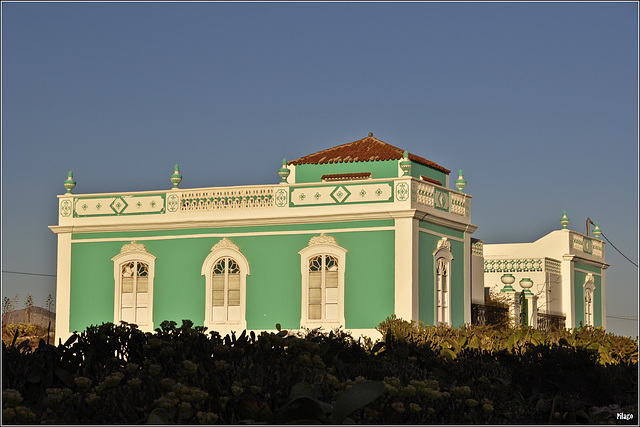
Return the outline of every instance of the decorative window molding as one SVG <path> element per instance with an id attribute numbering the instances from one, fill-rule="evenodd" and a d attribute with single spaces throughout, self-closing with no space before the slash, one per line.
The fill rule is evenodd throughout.
<path id="1" fill-rule="evenodd" d="M 308 246 L 299 252 L 301 259 L 302 293 L 301 327 L 317 328 L 321 326 L 328 330 L 341 326 L 345 327 L 344 306 L 344 284 L 347 250 L 339 246 L 335 238 L 322 233 L 318 236 L 314 236 L 310 240 Z"/>
<path id="2" fill-rule="evenodd" d="M 437 247 L 433 254 L 434 258 L 434 263 L 435 307 L 435 324 L 442 324 L 451 325 L 451 262 L 454 258 L 451 252 L 451 244 L 445 236 L 437 242 Z"/>
<path id="3" fill-rule="evenodd" d="M 223 238 L 213 247 L 203 263 L 201 274 L 205 276 L 205 315 L 204 326 L 217 331 L 223 336 L 233 331 L 241 331 L 246 329 L 246 276 L 250 274 L 249 264 L 245 256 L 240 252 L 239 247 L 227 238 Z"/>
<path id="4" fill-rule="evenodd" d="M 590 326 L 594 326 L 594 301 L 595 283 L 593 275 L 590 273 L 586 277 L 584 285 L 583 283 L 584 293 L 584 301 L 585 325 Z"/>
<path id="5" fill-rule="evenodd" d="M 156 257 L 148 252 L 145 245 L 133 241 L 129 244 L 123 245 L 119 254 L 112 258 L 114 265 L 114 280 L 115 284 L 114 303 L 114 324 L 123 321 L 135 324 L 143 331 L 154 332 L 153 315 L 153 299 L 155 264 Z"/>

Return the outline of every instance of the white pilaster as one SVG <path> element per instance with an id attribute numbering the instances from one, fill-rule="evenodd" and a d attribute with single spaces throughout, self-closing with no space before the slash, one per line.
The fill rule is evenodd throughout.
<path id="1" fill-rule="evenodd" d="M 396 316 L 407 321 L 414 320 L 418 321 L 419 311 L 418 288 L 418 235 L 419 229 L 418 220 L 413 217 L 413 213 L 395 218 L 395 276 L 394 309 Z"/>
<path id="2" fill-rule="evenodd" d="M 561 263 L 562 283 L 562 302 L 563 312 L 566 314 L 565 327 L 570 329 L 575 327 L 575 306 L 574 283 L 574 265 L 573 261 L 574 255 L 564 255 Z"/>
<path id="3" fill-rule="evenodd" d="M 465 232 L 464 235 L 464 290 L 465 294 L 464 298 L 465 302 L 464 301 L 465 318 L 464 322 L 467 324 L 471 324 L 471 291 L 472 283 L 471 279 L 472 275 L 471 264 L 472 251 L 471 246 L 471 240 L 470 233 Z"/>
<path id="4" fill-rule="evenodd" d="M 56 341 L 60 340 L 64 343 L 71 334 L 69 321 L 70 317 L 70 285 L 71 263 L 71 232 L 63 232 L 58 234 L 57 284 L 56 291 L 56 316 L 55 337 Z"/>

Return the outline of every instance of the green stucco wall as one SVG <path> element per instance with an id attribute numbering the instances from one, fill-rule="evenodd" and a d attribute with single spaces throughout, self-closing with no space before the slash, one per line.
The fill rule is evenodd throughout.
<path id="1" fill-rule="evenodd" d="M 338 163 L 314 165 L 310 164 L 297 165 L 295 177 L 296 183 L 303 183 L 320 182 L 323 175 L 327 174 L 371 172 L 371 179 L 384 178 L 394 178 L 399 176 L 398 165 L 398 160 L 388 160 L 384 161 L 372 161 L 347 163 Z M 443 172 L 421 164 L 412 161 L 412 166 L 410 175 L 419 179 L 421 175 L 440 181 L 445 187 L 447 174 Z"/>
<path id="2" fill-rule="evenodd" d="M 299 251 L 308 245 L 309 239 L 318 233 L 228 237 L 239 247 L 249 263 L 250 273 L 247 277 L 246 304 L 247 329 L 274 329 L 277 322 L 284 328 L 295 329 L 300 327 L 301 307 L 301 277 Z M 390 230 L 331 233 L 331 224 L 324 224 L 328 234 L 336 238 L 339 245 L 347 249 L 345 276 L 345 312 L 346 328 L 373 328 L 394 311 L 394 232 Z M 213 247 L 222 237 L 203 237 L 148 240 L 140 239 L 142 233 L 137 232 L 125 237 L 137 237 L 137 242 L 145 244 L 149 253 L 157 257 L 155 266 L 153 320 L 156 328 L 163 320 L 174 320 L 180 324 L 182 318 L 191 320 L 198 326 L 204 322 L 205 278 L 201 274 L 202 264 Z M 113 321 L 114 295 L 113 258 L 127 242 L 119 241 L 72 243 L 70 329 L 81 331 L 91 324 Z M 386 226 L 389 221 L 362 221 L 333 224 L 335 229 L 377 225 Z M 120 238 L 131 233 L 91 233 L 92 238 Z M 199 233 L 236 233 L 238 228 L 223 229 L 199 229 Z M 288 226 L 288 232 L 319 228 L 319 224 L 314 225 Z M 176 235 L 165 231 L 147 232 L 149 236 Z M 264 227 L 255 227 L 253 231 L 264 231 Z M 74 240 L 82 236 L 75 234 Z"/>
<path id="3" fill-rule="evenodd" d="M 434 324 L 435 320 L 435 271 L 433 254 L 441 237 L 425 232 L 419 232 L 419 320 L 427 324 Z M 451 251 L 454 258 L 451 263 L 451 318 L 453 326 L 459 326 L 465 324 L 465 282 L 464 259 L 465 255 L 464 242 L 449 240 L 451 244 Z M 460 232 L 421 221 L 420 228 L 440 232 L 444 230 L 445 235 L 454 235 Z"/>
<path id="4" fill-rule="evenodd" d="M 393 178 L 398 177 L 398 160 L 388 160 L 386 161 L 374 161 L 346 163 L 338 163 L 314 165 L 310 164 L 296 165 L 295 179 L 296 183 L 300 183 L 321 182 L 321 177 L 326 174 L 358 173 L 359 172 L 371 172 L 371 179 L 386 178 Z"/>
<path id="5" fill-rule="evenodd" d="M 446 176 L 448 175 L 443 172 L 421 164 L 412 161 L 411 176 L 420 179 L 421 175 L 440 181 L 443 187 L 446 186 Z"/>
<path id="6" fill-rule="evenodd" d="M 572 327 L 578 327 L 581 322 L 585 325 L 584 294 L 584 284 L 586 280 L 587 274 L 581 271 L 574 271 L 574 303 L 575 323 Z M 595 288 L 594 295 L 594 326 L 602 326 L 602 279 L 600 275 L 593 274 Z M 577 268 L 586 269 L 594 273 L 601 274 L 601 270 L 597 268 L 577 263 L 573 264 Z"/>

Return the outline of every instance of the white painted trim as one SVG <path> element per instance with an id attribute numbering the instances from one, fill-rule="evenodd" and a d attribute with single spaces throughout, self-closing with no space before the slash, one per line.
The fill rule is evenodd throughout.
<path id="1" fill-rule="evenodd" d="M 464 246 L 464 309 L 465 324 L 471 324 L 471 316 L 472 280 L 472 275 L 471 258 L 473 257 L 471 245 L 471 237 L 469 233 L 465 233 Z"/>
<path id="2" fill-rule="evenodd" d="M 419 288 L 418 273 L 419 264 L 418 261 L 418 219 L 412 217 L 396 218 L 395 247 L 395 275 L 394 298 L 394 312 L 397 317 L 407 321 L 414 320 L 419 320 L 419 305 L 418 292 Z"/>
<path id="3" fill-rule="evenodd" d="M 302 291 L 301 306 L 301 313 L 300 328 L 306 327 L 312 329 L 321 326 L 328 330 L 341 326 L 345 327 L 344 299 L 346 260 L 346 256 L 347 250 L 335 243 L 311 243 L 315 237 L 311 239 L 308 246 L 299 251 L 301 258 Z M 338 319 L 335 321 L 328 321 L 324 319 L 318 320 L 312 320 L 308 318 L 308 280 L 309 260 L 318 255 L 329 255 L 338 258 Z M 324 317 L 324 303 L 322 316 Z"/>
<path id="4" fill-rule="evenodd" d="M 596 273 L 592 271 L 581 269 L 574 266 L 574 271 L 581 272 L 581 273 L 590 274 L 594 276 L 598 276 L 601 277 L 602 275 L 603 274 Z"/>
<path id="5" fill-rule="evenodd" d="M 419 227 L 419 232 L 423 232 L 429 234 L 439 237 L 445 237 L 449 240 L 460 242 L 464 242 L 467 240 L 456 237 L 436 232 L 431 230 L 420 228 Z M 470 236 L 468 236 L 468 239 L 470 239 Z"/>
<path id="6" fill-rule="evenodd" d="M 55 338 L 61 340 L 63 344 L 71 335 L 70 326 L 70 294 L 71 272 L 71 233 L 63 233 L 58 235 L 58 247 L 56 297 L 56 309 Z"/>
<path id="7" fill-rule="evenodd" d="M 155 264 L 156 257 L 148 252 L 143 252 L 135 250 L 118 254 L 111 259 L 114 264 L 114 312 L 113 323 L 117 325 L 121 320 L 121 288 L 122 284 L 121 277 L 122 265 L 127 262 L 137 261 L 141 261 L 148 264 L 149 269 L 148 274 L 148 315 L 146 324 L 137 322 L 136 323 L 141 331 L 150 332 L 154 331 L 153 315 L 154 295 L 154 286 Z M 134 312 L 136 308 L 134 305 Z"/>
<path id="8" fill-rule="evenodd" d="M 229 334 L 232 330 L 239 331 L 246 329 L 246 276 L 250 274 L 250 269 L 248 261 L 242 252 L 232 247 L 216 248 L 215 244 L 211 251 L 205 259 L 201 271 L 201 275 L 205 276 L 205 318 L 203 324 L 211 330 L 216 330 L 222 335 Z M 229 257 L 234 259 L 237 263 L 240 270 L 240 322 L 214 322 L 211 317 L 212 297 L 212 271 L 219 259 L 224 257 Z"/>
<path id="9" fill-rule="evenodd" d="M 263 236 L 286 235 L 314 234 L 329 233 L 333 234 L 338 233 L 366 231 L 364 232 L 377 231 L 391 231 L 395 230 L 395 226 L 384 226 L 382 227 L 370 227 L 356 228 L 334 229 L 303 230 L 283 231 L 255 232 L 233 233 L 190 234 L 186 235 L 146 236 L 130 237 L 83 239 L 73 239 L 70 243 L 86 243 L 103 242 L 126 241 L 136 240 L 137 241 L 166 240 L 196 238 L 212 238 L 235 237 L 250 237 Z"/>
<path id="10" fill-rule="evenodd" d="M 452 290 L 451 286 L 452 280 L 452 262 L 454 258 L 448 246 L 442 245 L 440 244 L 447 238 L 443 238 L 438 243 L 435 251 L 433 252 L 434 262 L 433 280 L 434 286 L 434 324 L 442 323 L 451 326 L 452 324 L 452 318 L 451 313 L 452 307 L 451 298 Z M 446 303 L 447 309 L 444 315 L 444 320 L 440 320 L 438 314 L 438 287 L 437 266 L 439 258 L 445 260 L 447 273 L 446 280 Z"/>

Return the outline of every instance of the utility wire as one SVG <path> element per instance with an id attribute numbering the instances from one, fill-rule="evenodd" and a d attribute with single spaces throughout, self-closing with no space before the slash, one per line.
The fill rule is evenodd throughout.
<path id="1" fill-rule="evenodd" d="M 618 319 L 621 320 L 638 321 L 638 319 L 637 317 L 627 316 L 605 316 L 608 318 Z"/>
<path id="2" fill-rule="evenodd" d="M 610 245 L 615 249 L 624 257 L 635 266 L 638 267 L 638 265 L 621 252 L 603 233 L 601 233 L 601 234 Z"/>
<path id="3" fill-rule="evenodd" d="M 42 276 L 53 277 L 57 277 L 57 275 L 47 274 L 34 273 L 22 272 L 8 271 L 2 270 L 2 273 L 17 274 L 27 275 Z"/>

